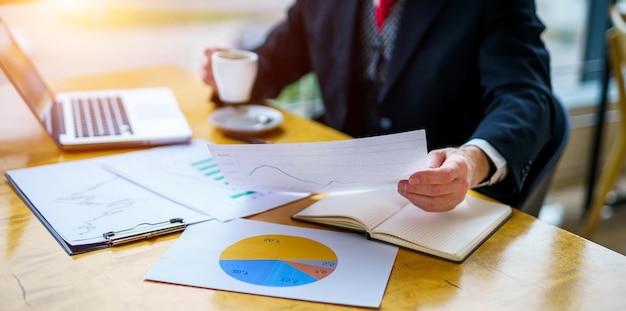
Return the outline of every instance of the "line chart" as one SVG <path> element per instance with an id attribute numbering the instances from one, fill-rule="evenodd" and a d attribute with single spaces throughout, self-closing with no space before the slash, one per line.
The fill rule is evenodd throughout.
<path id="1" fill-rule="evenodd" d="M 248 145 L 210 145 L 209 148 L 215 161 L 228 181 L 236 188 L 257 191 L 261 190 L 299 192 L 327 192 L 364 189 L 387 188 L 416 172 L 427 168 L 427 151 L 425 134 L 423 130 L 402 133 L 340 141 L 284 144 Z"/>
<path id="2" fill-rule="evenodd" d="M 275 172 L 291 180 L 292 182 L 306 184 L 323 189 L 333 188 L 335 186 L 343 188 L 349 188 L 376 185 L 380 185 L 381 181 L 374 182 L 370 182 L 366 180 L 343 181 L 331 179 L 326 181 L 318 181 L 301 178 L 279 167 L 271 165 L 261 165 L 252 169 L 248 175 L 251 177 L 255 177 L 262 180 L 267 178 L 271 172 Z M 387 182 L 388 183 L 395 183 L 394 179 Z M 270 177 L 275 179 L 277 177 Z"/>

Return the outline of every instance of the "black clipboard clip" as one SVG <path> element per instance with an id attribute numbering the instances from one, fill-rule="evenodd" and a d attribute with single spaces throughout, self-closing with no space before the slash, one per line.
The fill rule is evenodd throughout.
<path id="1" fill-rule="evenodd" d="M 118 231 L 110 231 L 103 234 L 103 236 L 107 241 L 107 245 L 114 246 L 126 243 L 152 238 L 158 236 L 181 231 L 185 229 L 187 225 L 182 218 L 173 218 L 169 220 L 157 223 L 141 223 L 131 228 Z M 151 230 L 138 233 L 127 233 L 135 231 L 140 226 L 159 227 Z"/>

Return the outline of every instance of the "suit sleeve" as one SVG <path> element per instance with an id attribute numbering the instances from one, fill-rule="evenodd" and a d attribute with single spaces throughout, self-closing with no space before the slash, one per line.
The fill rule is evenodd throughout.
<path id="1" fill-rule="evenodd" d="M 479 66 L 484 107 L 484 118 L 475 131 L 472 138 L 481 138 L 487 140 L 507 160 L 508 170 L 507 177 L 500 183 L 480 190 L 494 198 L 519 192 L 532 166 L 533 162 L 550 137 L 555 100 L 552 96 L 550 81 L 549 55 L 540 37 L 545 27 L 535 14 L 534 2 L 529 0 L 496 1 L 491 1 L 485 15 L 479 55 Z"/>
<path id="2" fill-rule="evenodd" d="M 262 46 L 254 50 L 259 54 L 259 67 L 257 79 L 251 96 L 256 99 L 275 98 L 284 87 L 300 78 L 311 70 L 308 52 L 305 24 L 303 19 L 307 16 L 304 13 L 306 4 L 302 1 L 297 1 L 288 11 L 286 19 L 273 29 Z"/>

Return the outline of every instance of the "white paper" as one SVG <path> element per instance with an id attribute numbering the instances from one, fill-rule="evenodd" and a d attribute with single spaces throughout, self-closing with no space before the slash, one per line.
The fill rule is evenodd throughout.
<path id="1" fill-rule="evenodd" d="M 400 180 L 408 178 L 412 173 L 427 169 L 427 146 L 424 129 L 404 133 L 338 141 L 306 143 L 234 145 L 210 144 L 209 148 L 216 162 L 233 187 L 241 189 L 325 193 L 327 192 L 395 187 Z"/>
<path id="2" fill-rule="evenodd" d="M 147 150 L 107 157 L 102 159 L 103 165 L 112 171 L 142 186 L 179 203 L 189 208 L 204 212 L 221 221 L 225 221 L 262 212 L 304 197 L 309 194 L 295 193 L 260 192 L 244 190 L 234 190 L 217 165 L 207 147 L 207 141 L 195 140 L 187 145 L 175 145 L 154 148 Z"/>
<path id="3" fill-rule="evenodd" d="M 388 244 L 370 241 L 360 234 L 295 227 L 242 219 L 238 219 L 224 223 L 210 221 L 189 226 L 176 242 L 148 272 L 145 277 L 147 280 L 278 297 L 376 308 L 380 306 L 398 248 Z M 288 272 L 295 269 L 291 266 L 282 266 L 290 253 L 306 252 L 306 249 L 281 249 L 281 240 L 277 235 L 308 239 L 308 242 L 320 243 L 334 252 L 336 256 L 334 268 L 327 276 L 304 284 L 295 283 L 300 277 L 290 276 Z M 254 259 L 255 254 L 267 253 L 276 254 L 276 260 L 247 261 L 239 268 L 223 265 L 222 257 L 227 249 L 239 246 L 242 241 L 251 238 L 262 238 L 262 242 L 253 244 L 261 248 L 254 251 L 254 247 L 241 249 L 241 257 L 247 259 Z M 281 275 L 259 286 L 249 281 L 235 278 L 236 273 L 248 273 L 252 275 Z M 307 248 L 307 242 L 298 247 Z M 259 245 L 266 243 L 277 243 L 274 245 Z M 279 273 L 277 267 L 285 267 Z M 269 261 L 271 265 L 264 265 Z"/>
<path id="4" fill-rule="evenodd" d="M 94 160 L 83 160 L 9 171 L 8 174 L 39 212 L 65 241 L 72 245 L 81 245 L 104 242 L 103 234 L 112 231 L 120 231 L 132 228 L 143 223 L 157 224 L 175 218 L 182 218 L 187 224 L 210 219 L 208 215 L 192 210 L 136 185 L 104 169 Z M 136 231 L 145 230 L 146 226 L 142 224 Z"/>

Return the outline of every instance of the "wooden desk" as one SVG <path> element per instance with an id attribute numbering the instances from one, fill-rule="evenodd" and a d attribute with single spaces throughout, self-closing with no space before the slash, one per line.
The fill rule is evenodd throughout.
<path id="1" fill-rule="evenodd" d="M 463 264 L 456 264 L 404 250 L 399 251 L 382 304 L 384 310 L 433 309 L 458 310 L 571 310 L 626 309 L 626 298 L 623 293 L 626 286 L 626 257 L 520 212 L 515 212 L 514 216 Z M 0 183 L 0 310 L 161 310 L 260 310 L 319 309 L 330 310 L 357 309 L 350 307 L 267 297 L 144 281 L 143 276 L 176 239 L 175 235 L 70 257 L 64 251 L 3 178 Z M 224 138 L 206 120 L 213 107 L 206 102 L 209 92 L 198 76 L 173 66 L 166 66 L 66 80 L 55 84 L 56 89 L 90 89 L 123 87 L 168 86 L 173 89 L 193 128 L 195 137 L 225 143 L 235 142 Z M 16 96 L 0 102 L 0 171 L 111 154 L 128 150 L 75 153 L 61 153 L 43 132 L 30 113 Z M 275 142 L 289 142 L 342 139 L 346 136 L 316 123 L 288 114 L 282 129 L 263 137 Z M 314 225 L 292 222 L 288 216 L 310 203 L 305 200 L 252 217 L 260 220 L 310 227 Z"/>

